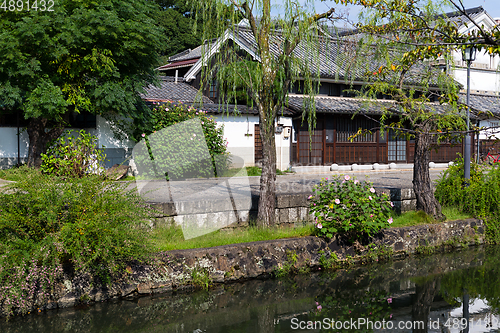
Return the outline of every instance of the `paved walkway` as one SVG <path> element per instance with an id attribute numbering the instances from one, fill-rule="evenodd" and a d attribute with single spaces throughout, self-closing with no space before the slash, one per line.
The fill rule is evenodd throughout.
<path id="1" fill-rule="evenodd" d="M 140 193 L 149 201 L 156 202 L 185 201 L 195 201 L 216 200 L 220 197 L 226 197 L 229 190 L 235 198 L 241 197 L 242 198 L 250 196 L 252 194 L 258 194 L 260 177 L 256 176 L 247 178 L 243 177 L 212 179 L 193 179 L 185 181 L 168 182 L 154 181 L 150 182 L 140 181 L 136 183 L 132 182 L 130 186 L 136 186 L 140 189 Z M 406 170 L 353 171 L 339 172 L 332 172 L 317 174 L 293 174 L 277 176 L 277 193 L 297 193 L 312 192 L 312 187 L 316 184 L 323 178 L 335 175 L 347 174 L 360 180 L 367 180 L 373 183 L 375 187 L 390 188 L 412 188 L 413 170 Z M 437 180 L 444 169 L 430 169 L 431 181 Z M 0 188 L 10 182 L 0 179 Z"/>
<path id="2" fill-rule="evenodd" d="M 5 180 L 4 180 L 0 178 L 0 187 L 6 185 L 13 182 Z"/>
<path id="3" fill-rule="evenodd" d="M 252 194 L 258 194 L 260 177 L 256 176 L 252 177 L 217 178 L 213 179 L 192 179 L 185 181 L 173 181 L 169 182 L 161 181 L 138 181 L 137 186 L 141 194 L 150 202 L 204 201 L 209 200 L 216 200 L 227 196 L 229 191 L 235 199 L 248 197 Z M 311 193 L 314 185 L 319 183 L 322 178 L 345 174 L 360 180 L 366 180 L 373 183 L 374 187 L 389 188 L 412 188 L 413 170 L 386 170 L 382 171 L 365 171 L 331 172 L 319 174 L 294 174 L 278 176 L 276 184 L 277 192 L 290 194 L 295 193 Z M 434 181 L 438 179 L 440 174 L 444 169 L 430 169 L 431 180 Z"/>

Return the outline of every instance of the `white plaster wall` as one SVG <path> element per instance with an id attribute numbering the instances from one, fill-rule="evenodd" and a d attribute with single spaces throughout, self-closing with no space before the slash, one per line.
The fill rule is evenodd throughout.
<path id="1" fill-rule="evenodd" d="M 471 90 L 490 91 L 500 91 L 500 73 L 498 73 L 500 62 L 500 57 L 498 56 L 491 57 L 488 53 L 483 51 L 476 54 L 476 60 L 472 62 L 471 67 L 470 79 L 471 81 Z M 465 90 L 467 87 L 467 73 L 466 62 L 462 62 L 462 54 L 459 52 L 454 52 L 453 57 L 456 63 L 460 63 L 463 65 L 452 68 L 456 80 L 463 85 Z M 473 68 L 479 65 L 485 65 L 490 69 L 485 69 Z"/>
<path id="2" fill-rule="evenodd" d="M 470 81 L 470 87 L 471 91 L 500 91 L 500 73 L 495 71 L 478 70 L 471 68 Z M 454 76 L 457 81 L 462 84 L 464 89 L 467 89 L 467 68 L 456 68 L 454 72 Z"/>
<path id="3" fill-rule="evenodd" d="M 217 123 L 218 127 L 224 125 L 224 132 L 223 136 L 227 140 L 228 144 L 227 148 L 228 152 L 235 156 L 239 157 L 243 160 L 244 166 L 251 166 L 255 165 L 254 152 L 254 137 L 255 135 L 254 130 L 255 124 L 258 124 L 258 116 L 250 115 L 215 115 L 213 117 Z M 247 136 L 244 134 L 251 134 L 251 136 Z"/>
<path id="4" fill-rule="evenodd" d="M 0 158 L 17 158 L 17 127 L 0 127 Z M 20 138 L 20 157 L 24 158 L 28 156 L 29 138 L 27 132 L 21 129 Z"/>
<path id="5" fill-rule="evenodd" d="M 105 146 L 105 148 L 132 148 L 135 146 L 135 142 L 128 140 L 121 141 L 115 138 L 112 130 L 107 121 L 101 116 L 97 116 L 96 119 L 97 127 L 95 130 L 89 131 L 98 138 L 98 147 Z"/>
<path id="6" fill-rule="evenodd" d="M 228 151 L 235 156 L 241 157 L 244 161 L 245 166 L 251 166 L 255 165 L 254 143 L 255 137 L 255 125 L 258 124 L 258 116 L 252 115 L 215 115 L 214 118 L 218 125 L 224 125 L 224 137 L 228 142 Z M 290 148 L 291 136 L 287 139 L 283 138 L 283 133 L 275 135 L 276 143 L 277 163 L 277 167 L 281 170 L 287 169 L 290 163 Z M 293 126 L 291 118 L 283 117 L 279 117 L 278 123 L 289 127 Z M 251 136 L 245 135 L 246 134 L 251 134 Z"/>
<path id="7" fill-rule="evenodd" d="M 288 138 L 285 138 L 284 131 L 280 134 L 275 134 L 276 144 L 277 168 L 281 170 L 284 170 L 288 168 L 290 164 L 290 149 L 293 132 L 290 129 L 290 134 Z M 284 128 L 288 127 L 292 130 L 292 119 L 288 117 L 278 117 L 277 124 L 281 124 Z"/>
<path id="8" fill-rule="evenodd" d="M 97 118 L 97 128 L 84 129 L 90 134 L 95 135 L 98 139 L 98 148 L 103 145 L 107 148 L 130 148 L 134 147 L 135 143 L 129 140 L 121 141 L 115 139 L 112 131 L 106 120 L 98 115 Z M 17 157 L 17 127 L 0 127 L 0 158 Z M 20 153 L 20 157 L 27 157 L 28 153 L 29 141 L 28 135 L 26 131 L 21 130 Z M 74 136 L 79 129 L 71 129 L 71 132 Z"/>
<path id="9" fill-rule="evenodd" d="M 498 129 L 493 129 L 480 131 L 479 139 L 482 140 L 489 140 L 500 139 L 500 128 L 496 128 Z M 480 127 L 487 128 L 494 126 L 498 126 L 500 123 L 499 119 L 489 119 L 487 120 L 482 120 L 479 125 Z"/>

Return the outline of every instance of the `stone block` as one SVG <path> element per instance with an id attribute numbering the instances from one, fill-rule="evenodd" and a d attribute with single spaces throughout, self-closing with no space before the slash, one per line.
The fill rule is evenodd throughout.
<path id="1" fill-rule="evenodd" d="M 289 200 L 289 207 L 303 207 L 308 205 L 307 200 L 307 194 L 306 194 L 300 193 L 302 194 L 296 194 L 290 195 Z"/>
<path id="2" fill-rule="evenodd" d="M 125 177 L 128 173 L 129 169 L 129 166 L 116 164 L 109 168 L 106 172 L 106 177 L 113 180 L 118 180 Z"/>
<path id="3" fill-rule="evenodd" d="M 177 215 L 177 214 L 174 203 L 170 202 L 166 203 L 163 203 L 162 206 L 162 211 L 165 217 L 166 216 L 172 216 Z"/>
<path id="4" fill-rule="evenodd" d="M 281 208 L 283 209 L 279 209 L 279 222 L 280 224 L 287 223 L 291 222 L 289 216 L 289 212 L 290 208 Z"/>
<path id="5" fill-rule="evenodd" d="M 411 199 L 413 200 L 405 200 L 401 201 L 401 212 L 406 212 L 414 210 L 416 210 L 416 206 L 417 200 L 415 199 Z"/>
<path id="6" fill-rule="evenodd" d="M 301 222 L 299 219 L 299 214 L 298 212 L 299 208 L 297 207 L 291 207 L 288 209 L 289 221 L 292 222 Z"/>
<path id="7" fill-rule="evenodd" d="M 278 194 L 276 197 L 276 208 L 285 208 L 290 207 L 290 195 L 286 194 Z"/>

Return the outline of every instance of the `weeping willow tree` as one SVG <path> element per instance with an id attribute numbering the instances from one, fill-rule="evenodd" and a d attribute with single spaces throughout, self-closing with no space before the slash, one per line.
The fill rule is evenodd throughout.
<path id="1" fill-rule="evenodd" d="M 383 131 L 389 131 L 407 139 L 413 139 L 415 143 L 413 181 L 413 187 L 417 201 L 417 209 L 424 211 L 438 220 L 444 219 L 439 202 L 435 199 L 429 172 L 429 165 L 432 149 L 437 147 L 442 142 L 459 143 L 466 132 L 464 107 L 459 103 L 459 86 L 447 72 L 434 66 L 437 60 L 445 60 L 445 63 L 453 63 L 450 45 L 443 40 L 457 35 L 458 27 L 444 15 L 440 15 L 446 1 L 411 0 L 335 0 L 336 3 L 360 5 L 366 7 L 360 16 L 360 22 L 354 24 L 356 30 L 352 33 L 358 38 L 359 54 L 370 55 L 370 59 L 376 63 L 378 68 L 365 73 L 365 81 L 371 83 L 362 96 L 373 100 L 381 96 L 388 96 L 393 101 L 382 108 L 383 114 L 380 120 L 380 126 Z M 456 44 L 467 43 L 468 38 L 464 38 Z"/>
<path id="2" fill-rule="evenodd" d="M 308 97 L 305 102 L 310 105 L 307 117 L 310 125 L 314 123 L 314 97 L 317 91 L 317 79 L 319 75 L 319 42 L 322 37 L 320 26 L 321 22 L 332 17 L 334 9 L 320 14 L 314 13 L 311 0 L 304 5 L 297 1 L 289 0 L 272 2 L 271 0 L 199 0 L 194 2 L 193 10 L 203 24 L 199 29 L 203 31 L 204 39 L 215 34 L 222 37 L 207 43 L 202 56 L 205 62 L 201 77 L 206 86 L 215 80 L 221 89 L 219 102 L 228 104 L 234 102 L 243 89 L 250 104 L 258 110 L 259 124 L 263 155 L 257 222 L 259 226 L 271 226 L 275 224 L 276 164 L 275 119 L 283 112 L 290 87 L 300 79 L 304 94 Z"/>

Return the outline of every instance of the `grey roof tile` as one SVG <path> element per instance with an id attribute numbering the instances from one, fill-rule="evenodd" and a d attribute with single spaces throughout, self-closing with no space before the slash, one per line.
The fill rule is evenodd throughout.
<path id="1" fill-rule="evenodd" d="M 480 114 L 490 112 L 495 115 L 500 115 L 500 96 L 490 95 L 474 94 L 470 94 L 470 106 L 475 112 Z M 466 104 L 466 94 L 462 93 L 460 95 L 460 102 Z"/>
<path id="2" fill-rule="evenodd" d="M 159 87 L 151 85 L 145 88 L 146 92 L 141 97 L 146 100 L 151 101 L 181 101 L 184 103 L 192 103 L 199 102 L 201 97 L 203 103 L 214 103 L 208 97 L 199 95 L 199 91 L 190 85 L 180 81 L 176 83 L 174 77 L 163 77 Z"/>
<path id="3" fill-rule="evenodd" d="M 387 64 L 385 59 L 379 60 L 358 50 L 355 41 L 350 41 L 344 38 L 330 37 L 326 36 L 320 39 L 319 44 L 320 51 L 318 60 L 313 58 L 317 55 L 312 55 L 303 41 L 299 43 L 294 51 L 294 56 L 302 60 L 303 65 L 309 62 L 309 71 L 314 75 L 318 74 L 322 79 L 349 80 L 366 82 L 370 80 L 368 74 L 378 71 L 379 67 Z M 240 26 L 235 29 L 236 37 L 243 44 L 255 52 L 257 45 L 250 29 Z M 422 63 L 413 67 L 404 84 L 413 85 L 418 84 L 422 82 L 420 74 L 424 73 L 423 69 L 427 66 L 432 71 L 438 72 L 440 71 L 427 64 Z M 275 56 L 279 55 L 284 44 L 284 37 L 280 31 L 275 30 L 270 37 L 270 45 L 271 51 Z M 433 74 L 430 79 L 427 76 L 426 80 L 430 80 L 431 86 L 437 86 L 437 82 Z M 392 78 L 387 77 L 388 80 Z"/>
<path id="4" fill-rule="evenodd" d="M 316 112 L 320 113 L 347 114 L 361 113 L 374 115 L 381 114 L 386 109 L 395 107 L 394 110 L 398 108 L 394 101 L 386 100 L 364 100 L 356 98 L 336 97 L 329 96 L 327 97 L 318 96 L 315 98 Z M 304 96 L 294 95 L 289 97 L 289 103 L 288 107 L 293 111 L 300 114 L 304 109 Z M 430 110 L 441 113 L 447 111 L 448 106 L 435 103 L 427 103 Z"/>

